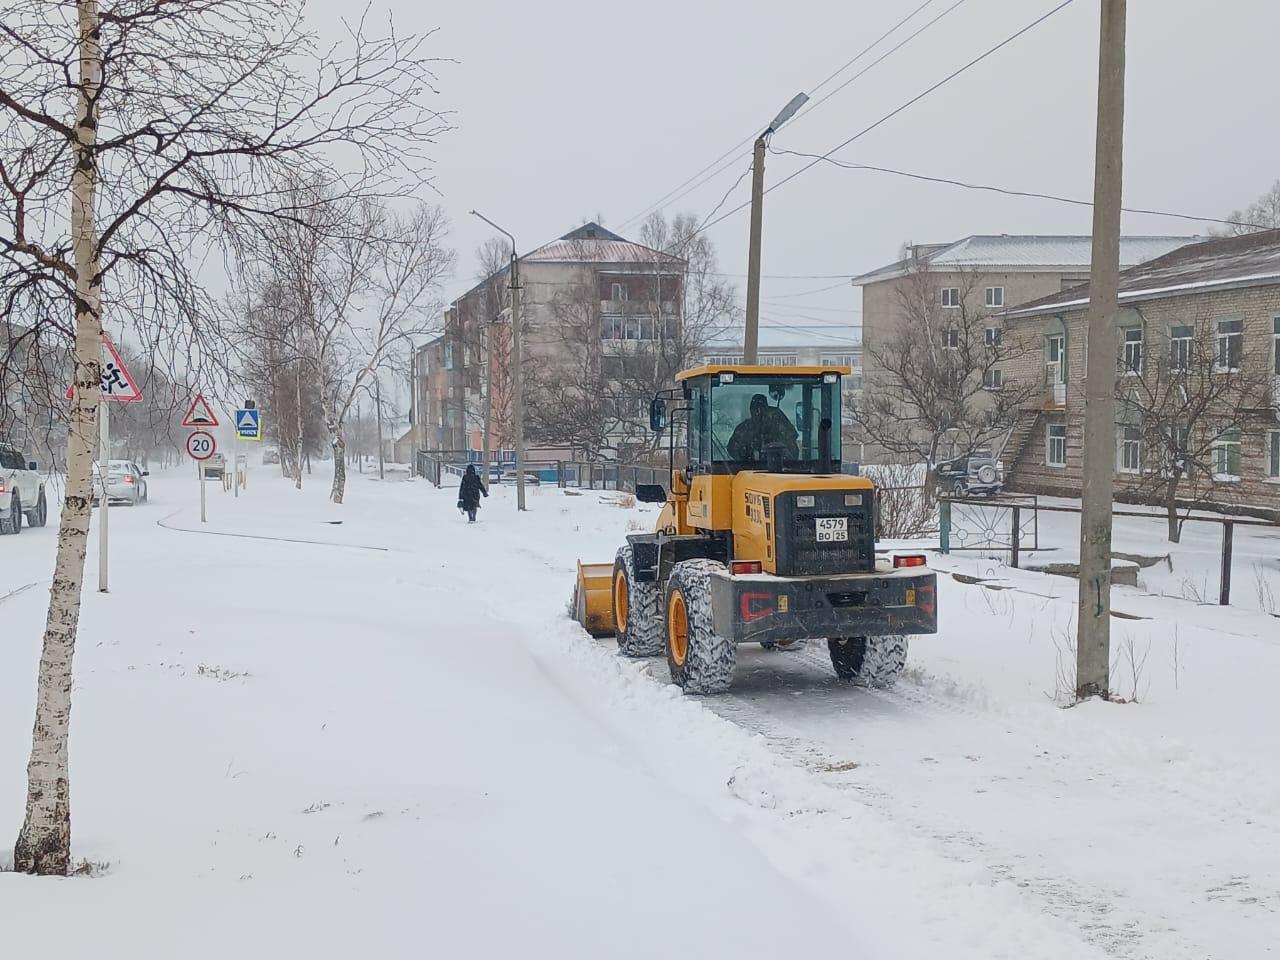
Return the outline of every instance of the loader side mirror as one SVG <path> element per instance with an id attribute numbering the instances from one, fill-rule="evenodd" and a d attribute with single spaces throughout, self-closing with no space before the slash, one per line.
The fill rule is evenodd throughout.
<path id="1" fill-rule="evenodd" d="M 661 484 L 636 484 L 636 500 L 645 503 L 665 503 L 667 500 L 667 495 L 665 490 Z"/>
<path id="2" fill-rule="evenodd" d="M 651 400 L 649 415 L 651 431 L 660 432 L 667 426 L 667 419 L 666 400 L 660 397 L 656 397 Z"/>

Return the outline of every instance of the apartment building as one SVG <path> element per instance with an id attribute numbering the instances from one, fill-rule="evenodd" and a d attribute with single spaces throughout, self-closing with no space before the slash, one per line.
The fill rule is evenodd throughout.
<path id="1" fill-rule="evenodd" d="M 1280 418 L 1276 415 L 1280 383 L 1280 230 L 1201 242 L 1122 272 L 1114 349 L 1118 372 L 1115 460 L 1118 499 L 1156 500 L 1174 468 L 1187 476 L 1181 500 L 1280 512 Z M 1012 346 L 1001 377 L 1007 382 L 1042 384 L 1036 398 L 1022 410 L 1002 457 L 1011 489 L 1048 494 L 1078 495 L 1082 478 L 1082 439 L 1089 289 L 1083 287 L 1046 297 L 1003 313 L 1004 342 Z"/>

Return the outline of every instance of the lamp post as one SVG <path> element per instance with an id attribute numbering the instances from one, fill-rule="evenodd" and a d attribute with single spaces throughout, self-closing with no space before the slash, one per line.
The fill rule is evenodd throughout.
<path id="1" fill-rule="evenodd" d="M 758 347 L 759 297 L 763 193 L 764 181 L 764 162 L 768 138 L 797 112 L 808 100 L 808 94 L 799 93 L 784 107 L 756 140 L 754 146 L 750 225 L 750 235 L 744 345 L 744 363 L 756 364 Z"/>
<path id="2" fill-rule="evenodd" d="M 510 279 L 512 322 L 512 385 L 513 435 L 516 458 L 517 507 L 520 512 L 526 510 L 525 497 L 524 450 L 523 427 L 523 386 L 519 267 L 515 239 L 510 233 L 474 209 L 471 213 L 508 238 L 511 244 Z M 489 361 L 489 375 L 492 379 L 492 357 Z M 489 430 L 486 422 L 485 431 Z"/>

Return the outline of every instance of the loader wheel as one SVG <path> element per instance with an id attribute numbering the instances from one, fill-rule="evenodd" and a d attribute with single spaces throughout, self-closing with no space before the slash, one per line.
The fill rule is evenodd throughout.
<path id="1" fill-rule="evenodd" d="M 715 635 L 712 628 L 710 581 L 712 574 L 723 569 L 723 565 L 707 559 L 694 559 L 675 564 L 666 589 L 666 651 L 672 681 L 688 694 L 715 694 L 727 691 L 730 686 L 736 660 L 736 645 L 732 640 Z"/>
<path id="2" fill-rule="evenodd" d="M 905 666 L 908 646 L 908 637 L 899 635 L 869 637 L 831 638 L 828 643 L 832 663 L 837 675 L 841 680 L 854 681 L 862 685 L 881 688 L 891 686 Z"/>
<path id="3" fill-rule="evenodd" d="M 628 544 L 620 548 L 615 559 L 612 593 L 614 618 L 619 649 L 624 656 L 635 657 L 658 656 L 663 648 L 662 613 L 662 590 L 657 582 L 636 582 L 633 547 Z"/>

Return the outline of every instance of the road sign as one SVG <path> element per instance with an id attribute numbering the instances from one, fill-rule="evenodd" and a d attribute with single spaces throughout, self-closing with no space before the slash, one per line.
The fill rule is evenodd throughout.
<path id="1" fill-rule="evenodd" d="M 235 414 L 235 425 L 238 439 L 256 441 L 261 440 L 261 426 L 260 411 L 256 409 L 236 409 Z"/>
<path id="2" fill-rule="evenodd" d="M 105 401 L 126 402 L 138 402 L 143 399 L 142 392 L 126 367 L 117 349 L 108 336 L 104 332 L 102 342 L 101 399 Z M 74 386 L 69 386 L 65 394 L 65 399 L 72 400 Z"/>
<path id="3" fill-rule="evenodd" d="M 210 459 L 216 453 L 216 441 L 213 435 L 203 430 L 197 430 L 189 434 L 186 443 L 186 450 L 191 457 L 199 462 Z"/>
<path id="4" fill-rule="evenodd" d="M 197 395 L 191 404 L 181 425 L 189 428 L 214 427 L 218 426 L 219 422 L 203 395 Z"/>

